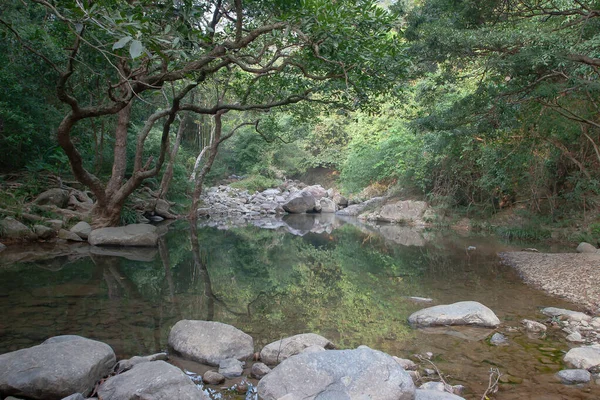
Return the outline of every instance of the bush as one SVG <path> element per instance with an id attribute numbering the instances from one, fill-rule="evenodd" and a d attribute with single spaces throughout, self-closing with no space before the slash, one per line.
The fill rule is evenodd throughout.
<path id="1" fill-rule="evenodd" d="M 229 186 L 236 188 L 244 190 L 248 190 L 249 192 L 262 191 L 266 189 L 275 187 L 279 186 L 282 182 L 281 180 L 269 178 L 259 175 L 252 175 L 244 179 L 233 183 Z"/>

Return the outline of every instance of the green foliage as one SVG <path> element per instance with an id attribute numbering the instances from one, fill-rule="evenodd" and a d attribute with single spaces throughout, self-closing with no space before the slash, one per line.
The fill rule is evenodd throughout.
<path id="1" fill-rule="evenodd" d="M 231 182 L 230 186 L 238 189 L 247 190 L 251 193 L 258 191 L 262 191 L 266 189 L 276 187 L 283 182 L 280 180 L 270 178 L 259 175 L 251 175 L 243 179 L 232 183 Z"/>
<path id="2" fill-rule="evenodd" d="M 537 241 L 545 239 L 549 239 L 551 236 L 551 231 L 547 229 L 542 228 L 538 226 L 523 226 L 521 227 L 501 227 L 496 229 L 496 233 L 501 236 L 509 240 L 526 240 Z"/>

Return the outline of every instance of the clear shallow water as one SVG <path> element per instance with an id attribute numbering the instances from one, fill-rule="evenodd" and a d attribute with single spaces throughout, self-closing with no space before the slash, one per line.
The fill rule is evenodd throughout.
<path id="1" fill-rule="evenodd" d="M 422 235 L 402 228 L 354 226 L 339 221 L 302 236 L 292 235 L 283 229 L 237 228 L 226 230 L 207 227 L 199 228 L 193 246 L 188 224 L 176 224 L 162 239 L 158 250 L 129 251 L 126 258 L 107 253 L 90 255 L 86 246 L 71 247 L 69 257 L 53 249 L 54 257 L 36 262 L 8 262 L 10 255 L 2 255 L 5 264 L 0 266 L 0 354 L 37 344 L 49 337 L 62 334 L 77 334 L 109 343 L 120 358 L 166 351 L 168 331 L 180 319 L 214 320 L 234 325 L 254 337 L 256 349 L 282 337 L 304 332 L 318 332 L 331 340 L 340 348 L 353 348 L 362 344 L 402 357 L 430 351 L 435 354 L 433 360 L 450 384 L 464 384 L 468 389 L 465 398 L 479 399 L 487 387 L 490 367 L 497 367 L 506 377 L 496 399 L 600 399 L 600 386 L 593 384 L 584 388 L 567 387 L 556 382 L 552 374 L 564 367 L 561 363 L 563 352 L 569 348 L 562 333 L 550 331 L 545 338 L 528 337 L 522 332 L 507 332 L 507 326 L 518 326 L 521 318 L 542 319 L 537 310 L 544 305 L 575 309 L 575 305 L 548 296 L 523 284 L 513 269 L 500 264 L 495 252 L 523 247 L 500 243 L 492 238 L 476 237 L 462 238 L 448 232 L 429 232 Z M 409 314 L 428 305 L 412 302 L 407 296 L 432 297 L 436 305 L 465 300 L 479 301 L 494 310 L 504 324 L 497 330 L 509 336 L 510 346 L 495 347 L 480 339 L 494 332 L 469 328 L 427 332 L 412 329 L 405 322 Z M 191 371 L 203 372 L 202 367 L 175 359 L 177 364 Z M 295 225 L 294 233 L 305 233 L 307 227 Z M 469 245 L 478 247 L 473 253 L 465 251 Z"/>

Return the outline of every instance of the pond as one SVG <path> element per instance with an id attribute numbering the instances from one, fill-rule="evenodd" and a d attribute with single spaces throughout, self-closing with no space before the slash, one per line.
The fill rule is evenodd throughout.
<path id="1" fill-rule="evenodd" d="M 518 327 L 522 318 L 541 320 L 540 307 L 549 306 L 577 309 L 575 305 L 546 295 L 524 284 L 514 270 L 500 263 L 496 252 L 523 248 L 483 236 L 462 237 L 448 231 L 417 231 L 410 228 L 390 226 L 369 226 L 334 218 L 325 221 L 303 216 L 301 220 L 269 221 L 246 226 L 229 222 L 205 222 L 191 237 L 189 224 L 179 223 L 170 226 L 157 249 L 92 251 L 86 246 L 71 246 L 67 254 L 52 248 L 44 248 L 45 256 L 32 263 L 9 254 L 0 256 L 0 354 L 40 343 L 51 335 L 76 334 L 106 342 L 113 347 L 119 359 L 165 351 L 170 328 L 180 319 L 215 320 L 233 325 L 254 337 L 257 351 L 270 342 L 298 333 L 317 332 L 334 342 L 338 348 L 354 348 L 362 344 L 404 358 L 431 351 L 433 362 L 451 384 L 466 385 L 465 398 L 479 399 L 487 388 L 490 368 L 498 368 L 504 376 L 496 399 L 600 399 L 600 384 L 581 388 L 565 386 L 555 381 L 553 374 L 564 367 L 561 357 L 569 347 L 562 332 L 550 330 L 545 337 L 530 337 L 522 331 L 510 331 L 509 327 Z M 412 329 L 406 321 L 409 314 L 430 305 L 416 302 L 409 296 L 430 297 L 437 305 L 466 300 L 478 301 L 493 309 L 503 323 L 498 330 L 509 338 L 509 346 L 492 347 L 486 339 L 495 331 L 470 328 L 425 331 Z M 175 359 L 175 363 L 191 371 L 202 372 L 201 367 Z"/>

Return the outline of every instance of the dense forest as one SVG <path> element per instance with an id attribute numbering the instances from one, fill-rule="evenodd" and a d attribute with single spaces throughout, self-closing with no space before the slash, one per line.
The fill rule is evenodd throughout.
<path id="1" fill-rule="evenodd" d="M 97 1 L 9 0 L 0 7 L 0 136 L 3 207 L 17 206 L 48 187 L 50 178 L 77 181 L 95 201 L 91 214 L 95 226 L 118 225 L 128 213 L 128 198 L 141 187 L 195 210 L 203 186 L 234 175 L 244 177 L 234 184 L 254 191 L 277 185 L 283 178 L 305 178 L 316 171 L 328 171 L 338 189 L 353 197 L 385 192 L 427 200 L 439 208 L 484 218 L 516 206 L 537 224 L 581 224 L 589 231 L 600 230 L 597 210 L 600 205 L 600 1 L 492 0 L 404 0 L 383 3 L 370 0 L 255 0 Z"/>

